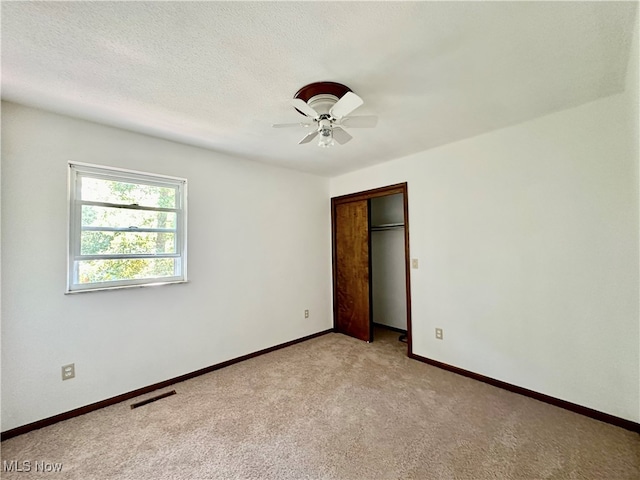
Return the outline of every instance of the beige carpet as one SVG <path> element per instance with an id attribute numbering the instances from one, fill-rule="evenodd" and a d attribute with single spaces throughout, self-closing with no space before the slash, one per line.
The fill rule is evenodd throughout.
<path id="1" fill-rule="evenodd" d="M 232 366 L 144 396 L 2 442 L 2 461 L 32 461 L 31 473 L 3 473 L 1 478 L 14 479 L 207 479 L 211 478 L 328 479 L 384 479 L 405 478 L 428 479 L 640 479 L 640 435 L 408 359 L 396 333 L 384 332 L 370 345 L 339 334 L 330 334 Z M 133 410 L 129 404 L 175 388 L 178 394 Z M 34 473 L 35 462 L 62 462 L 62 473 Z"/>

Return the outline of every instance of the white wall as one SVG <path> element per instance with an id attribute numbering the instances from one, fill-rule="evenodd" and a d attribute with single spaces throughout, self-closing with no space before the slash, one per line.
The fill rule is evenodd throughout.
<path id="1" fill-rule="evenodd" d="M 334 178 L 331 182 L 332 197 L 407 181 L 408 191 L 411 257 L 420 259 L 420 269 L 411 271 L 413 350 L 416 354 L 627 419 L 639 421 L 639 233 L 637 162 L 637 124 L 628 114 L 629 94 L 621 94 L 515 126 Z M 435 340 L 434 328 L 444 328 L 444 340 Z M 637 81 L 627 89 L 637 89 Z"/>
<path id="2" fill-rule="evenodd" d="M 634 178 L 635 185 L 640 185 L 640 60 L 639 31 L 637 21 L 632 43 L 630 59 L 628 67 L 626 82 L 626 93 L 628 97 L 627 106 L 628 117 L 626 134 L 632 139 L 632 154 L 636 161 L 636 166 Z M 640 187 L 638 190 L 638 202 L 640 205 Z M 638 383 L 640 386 L 640 365 L 638 370 L 639 376 Z M 637 408 L 640 413 L 640 401 Z M 640 262 L 637 265 L 640 272 Z M 637 342 L 640 344 L 640 334 Z M 640 216 L 640 208 L 638 213 Z"/>
<path id="3" fill-rule="evenodd" d="M 3 102 L 2 113 L 2 425 L 3 431 L 268 347 L 331 328 L 330 211 L 328 179 L 317 177 L 228 157 L 208 151 Z M 188 178 L 189 195 L 189 284 L 65 295 L 67 204 L 67 162 L 71 160 L 114 166 Z M 59 367 L 75 361 L 77 378 L 62 383 Z M 303 319 L 305 308 L 311 311 L 310 319 Z"/>

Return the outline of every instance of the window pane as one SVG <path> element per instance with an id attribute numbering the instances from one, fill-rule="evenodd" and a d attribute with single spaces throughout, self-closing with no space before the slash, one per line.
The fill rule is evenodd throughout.
<path id="1" fill-rule="evenodd" d="M 176 253 L 175 233 L 166 232 L 124 232 L 102 231 L 84 231 L 81 235 L 81 255 L 118 254 L 145 254 L 168 253 Z"/>
<path id="2" fill-rule="evenodd" d="M 106 286 L 142 286 L 164 280 L 169 282 L 186 280 L 186 180 L 136 172 L 128 172 L 95 165 L 77 164 L 70 162 L 70 177 L 73 187 L 70 192 L 69 252 L 68 279 L 67 292 L 88 291 Z M 96 205 L 85 205 L 93 202 L 101 204 L 113 204 L 118 208 Z M 157 209 L 176 210 L 167 212 L 153 211 Z M 172 258 L 157 258 L 170 254 Z"/>
<path id="3" fill-rule="evenodd" d="M 178 275 L 177 270 L 178 261 L 172 258 L 164 259 L 131 259 L 101 260 L 81 261 L 77 262 L 78 270 L 78 283 L 80 284 L 153 278 L 172 277 Z"/>
<path id="4" fill-rule="evenodd" d="M 176 208 L 176 201 L 177 189 L 170 187 L 163 187 L 96 178 L 81 176 L 81 191 L 80 198 L 83 200 L 130 205 L 135 204 L 143 206 L 170 208 Z"/>
<path id="5" fill-rule="evenodd" d="M 177 214 L 174 212 L 158 212 L 139 210 L 82 205 L 82 226 L 117 227 L 125 228 L 134 226 L 140 228 L 166 228 L 175 229 Z"/>

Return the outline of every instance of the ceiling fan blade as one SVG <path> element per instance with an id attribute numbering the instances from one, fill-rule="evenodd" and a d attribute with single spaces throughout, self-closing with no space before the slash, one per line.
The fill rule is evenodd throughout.
<path id="1" fill-rule="evenodd" d="M 346 117 L 340 122 L 343 126 L 351 128 L 372 128 L 376 126 L 378 121 L 378 117 L 374 115 L 367 115 L 363 116 Z"/>
<path id="2" fill-rule="evenodd" d="M 272 124 L 272 127 L 275 128 L 297 127 L 308 127 L 314 125 L 300 122 L 299 123 L 295 123 L 277 124 Z"/>
<path id="3" fill-rule="evenodd" d="M 333 137 L 335 141 L 336 141 L 340 144 L 344 144 L 351 140 L 353 137 L 343 129 L 339 127 L 334 127 L 332 130 Z"/>
<path id="4" fill-rule="evenodd" d="M 340 119 L 353 111 L 363 104 L 364 102 L 359 96 L 352 92 L 348 92 L 341 97 L 338 101 L 332 108 L 329 113 L 336 119 Z"/>
<path id="5" fill-rule="evenodd" d="M 293 98 L 292 101 L 292 105 L 298 110 L 307 116 L 315 119 L 320 115 L 303 100 L 299 98 Z"/>
<path id="6" fill-rule="evenodd" d="M 298 143 L 299 144 L 303 144 L 311 142 L 318 134 L 319 133 L 316 129 L 316 131 L 311 132 L 301 139 Z"/>

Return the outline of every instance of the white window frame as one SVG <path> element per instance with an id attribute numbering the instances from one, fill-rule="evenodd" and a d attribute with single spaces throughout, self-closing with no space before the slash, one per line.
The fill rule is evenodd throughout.
<path id="1" fill-rule="evenodd" d="M 69 161 L 68 204 L 68 248 L 67 294 L 93 291 L 183 283 L 187 282 L 187 180 L 183 178 L 154 174 L 132 170 Z M 82 205 L 94 205 L 107 207 L 154 211 L 176 212 L 175 253 L 149 254 L 81 255 L 80 247 L 81 239 L 81 219 Z M 177 193 L 175 208 L 146 207 L 137 205 L 125 205 L 81 200 L 80 184 L 79 178 L 83 176 L 139 184 L 176 188 Z M 178 262 L 179 275 L 167 277 L 112 281 L 78 284 L 77 261 L 99 259 L 170 258 L 175 258 Z M 113 231 L 125 231 L 129 229 L 124 228 Z M 138 229 L 131 231 L 142 231 Z"/>

